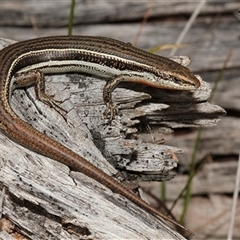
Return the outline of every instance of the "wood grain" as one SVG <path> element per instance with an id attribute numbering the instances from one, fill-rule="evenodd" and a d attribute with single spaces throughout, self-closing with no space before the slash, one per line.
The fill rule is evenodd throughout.
<path id="1" fill-rule="evenodd" d="M 108 127 L 102 119 L 104 107 L 100 90 L 104 84 L 102 80 L 80 75 L 73 75 L 50 77 L 48 86 L 50 93 L 57 93 L 56 97 L 64 100 L 63 106 L 69 110 L 68 119 L 73 125 L 66 124 L 60 116 L 40 103 L 34 105 L 24 91 L 17 91 L 14 95 L 14 106 L 19 115 L 41 130 L 67 145 L 110 174 L 120 176 L 119 180 L 170 180 L 176 173 L 163 172 L 165 159 L 170 171 L 177 163 L 165 148 L 170 149 L 179 159 L 177 176 L 169 182 L 168 199 L 172 200 L 183 186 L 188 168 L 196 135 L 193 130 L 189 131 L 189 127 L 210 126 L 204 130 L 200 147 L 197 154 L 197 163 L 205 162 L 206 166 L 202 168 L 193 185 L 193 195 L 186 223 L 196 234 L 196 239 L 205 239 L 210 236 L 215 239 L 225 236 L 228 220 L 221 222 L 224 218 L 211 219 L 208 212 L 215 211 L 224 213 L 224 209 L 231 206 L 231 195 L 235 175 L 234 170 L 239 149 L 239 62 L 239 36 L 240 28 L 237 12 L 239 5 L 238 1 L 224 2 L 208 2 L 185 38 L 183 47 L 176 54 L 190 56 L 192 60 L 190 68 L 212 86 L 218 76 L 229 53 L 232 52 L 213 100 L 213 105 L 206 102 L 209 95 L 209 87 L 192 96 L 153 90 L 130 85 L 122 86 L 114 92 L 114 100 L 118 103 L 122 115 L 114 123 L 114 127 Z M 112 37 L 127 42 L 132 42 L 140 27 L 140 22 L 149 5 L 145 1 L 135 5 L 136 1 L 112 2 L 96 1 L 93 6 L 78 0 L 74 29 L 73 33 L 81 35 L 99 35 Z M 60 1 L 58 6 L 46 2 L 37 6 L 33 3 L 10 1 L 0 2 L 0 36 L 17 40 L 22 40 L 42 36 L 67 34 L 68 8 L 67 3 Z M 197 3 L 168 1 L 168 2 L 157 1 L 136 45 L 147 50 L 159 45 L 174 43 Z M 65 177 L 69 182 L 77 181 L 77 188 L 84 184 L 82 175 L 71 171 L 65 165 L 61 171 L 68 173 L 64 176 L 60 175 L 56 162 L 48 160 L 52 165 L 46 165 L 41 157 L 20 147 L 15 150 L 16 144 L 5 147 L 6 154 L 12 160 L 0 162 L 5 166 L 13 166 L 12 172 L 26 173 L 28 169 L 22 171 L 16 163 L 21 156 L 29 156 L 31 161 L 23 162 L 28 165 L 34 163 L 37 167 L 29 170 L 40 179 L 39 170 L 46 167 L 58 176 Z M 84 220 L 77 228 L 83 232 L 94 228 L 96 224 Z M 137 175 L 128 171 L 134 169 L 138 171 L 144 170 L 150 173 L 154 170 L 161 172 L 161 175 L 147 174 Z M 63 228 L 67 225 L 61 224 L 56 227 L 65 240 L 70 232 Z M 89 196 L 86 201 L 98 211 L 99 205 L 104 206 L 105 198 L 96 205 Z M 20 228 L 27 225 L 32 213 L 30 210 L 25 221 L 16 221 Z M 228 115 L 219 122 L 218 118 L 223 112 L 217 105 L 227 109 Z M 91 196 L 95 196 L 96 184 L 89 181 Z M 56 181 L 51 184 L 61 190 L 61 178 L 56 177 Z M 47 217 L 43 221 L 51 229 L 52 223 L 57 221 Z M 119 196 L 111 194 L 110 198 L 117 198 L 113 205 L 119 206 Z M 225 199 L 223 204 L 216 204 L 216 209 L 211 201 L 214 196 L 217 203 Z M 182 207 L 180 202 L 174 212 L 179 216 Z M 156 142 L 164 137 L 166 144 L 157 146 Z M 100 187 L 100 200 L 108 190 Z M 31 89 L 26 92 L 31 98 L 36 99 Z M 168 56 L 170 49 L 159 52 L 162 55 Z M 153 190 L 159 197 L 159 184 Z M 78 205 L 84 195 L 82 192 L 81 197 L 74 200 Z M 200 202 L 203 210 L 200 215 L 197 211 Z M 0 148 L 3 148 L 8 140 L 4 138 Z M 149 233 L 144 224 L 144 232 L 141 237 Z M 43 234 L 47 234 L 44 227 L 40 227 Z M 40 113 L 39 109 L 46 112 L 45 117 Z M 25 191 L 30 195 L 32 187 Z M 121 174 L 114 168 L 121 168 Z M 76 191 L 74 187 L 66 192 Z M 25 104 L 21 104 L 23 94 Z M 27 206 L 22 206 L 21 214 Z M 20 214 L 15 219 L 23 219 Z M 234 237 L 239 238 L 238 230 Z M 5 196 L 11 196 L 6 190 Z M 14 195 L 19 191 L 14 188 Z M 12 201 L 14 207 L 19 205 Z M 61 220 L 66 218 L 59 214 Z M 174 130 L 175 134 L 167 135 Z M 68 219 L 76 219 L 70 215 Z M 84 87 L 86 81 L 90 84 Z M 35 207 L 39 202 L 33 202 Z M 100 4 L 96 11 L 96 4 Z M 41 215 L 37 213 L 34 217 Z"/>
<path id="2" fill-rule="evenodd" d="M 51 76 L 48 80 L 48 92 L 56 95 L 56 99 L 63 102 L 63 107 L 69 111 L 69 125 L 58 113 L 38 102 L 31 102 L 35 98 L 33 89 L 28 89 L 26 94 L 24 90 L 15 91 L 13 98 L 13 103 L 15 111 L 30 124 L 66 145 L 95 164 L 110 175 L 118 173 L 107 161 L 104 156 L 114 162 L 126 172 L 130 171 L 140 172 L 163 173 L 166 179 L 171 179 L 165 173 L 177 166 L 177 159 L 174 153 L 180 150 L 169 146 L 143 143 L 136 138 L 139 128 L 140 119 L 145 118 L 145 124 L 151 126 L 151 121 L 161 125 L 164 117 L 165 128 L 175 127 L 173 112 L 182 112 L 181 123 L 190 127 L 197 117 L 196 111 L 199 100 L 202 90 L 195 92 L 196 98 L 187 92 L 181 94 L 182 102 L 177 104 L 177 97 L 169 114 L 167 110 L 172 105 L 164 104 L 151 104 L 158 99 L 155 93 L 150 99 L 150 90 L 146 88 L 146 93 L 119 88 L 114 93 L 114 101 L 119 104 L 119 115 L 110 125 L 101 117 L 105 107 L 102 101 L 102 89 L 105 81 L 86 76 L 74 75 L 63 75 L 59 80 L 59 76 Z M 32 233 L 38 238 L 45 238 L 47 233 L 43 228 L 45 221 L 51 221 L 53 237 L 60 220 L 63 228 L 67 225 L 74 224 L 74 229 L 82 226 L 81 222 L 89 222 L 88 230 L 92 236 L 101 231 L 115 219 L 122 218 L 123 211 L 130 211 L 132 204 L 128 203 L 126 210 L 121 205 L 123 198 L 114 194 L 99 184 L 80 173 L 69 171 L 68 167 L 27 150 L 9 140 L 1 134 L 2 152 L 1 184 L 7 188 L 5 196 L 3 214 L 9 216 L 15 224 L 19 224 L 25 233 L 31 229 L 35 229 Z M 116 226 L 116 231 L 105 229 L 103 236 L 113 237 L 114 232 L 125 232 L 123 236 L 125 238 L 144 234 L 140 229 L 144 229 L 146 235 L 160 234 L 158 230 L 151 227 L 146 231 L 146 226 L 135 229 L 133 235 L 125 228 L 128 226 L 127 219 L 121 219 L 121 225 Z M 145 225 L 149 221 L 155 222 L 157 220 L 140 210 L 135 210 L 134 215 L 141 212 L 140 222 Z M 28 219 L 33 215 L 38 224 L 38 229 L 33 228 Z M 217 114 L 221 115 L 225 112 L 218 107 L 214 111 L 205 115 Z M 19 221 L 22 208 L 27 209 L 25 218 Z M 185 111 L 184 103 L 188 108 L 191 97 L 193 99 L 192 108 Z M 166 100 L 171 98 L 165 90 L 163 94 Z M 174 233 L 166 229 L 165 234 L 169 234 L 169 238 Z M 64 234 L 59 236 L 64 237 L 70 230 L 62 230 Z M 133 221 L 131 213 L 128 214 L 129 221 Z M 97 224 L 100 220 L 104 222 L 104 226 Z M 127 140 L 126 136 L 135 136 L 136 140 L 131 137 Z M 58 219 L 57 224 L 52 222 L 54 218 Z M 188 119 L 189 124 L 184 122 L 184 118 Z M 13 205 L 16 208 L 12 216 Z M 43 211 L 44 219 L 40 215 Z M 119 209 L 113 212 L 114 207 Z M 203 84 L 203 88 L 209 87 Z M 148 177 L 153 179 L 153 175 Z M 35 220 L 32 224 L 36 224 Z"/>

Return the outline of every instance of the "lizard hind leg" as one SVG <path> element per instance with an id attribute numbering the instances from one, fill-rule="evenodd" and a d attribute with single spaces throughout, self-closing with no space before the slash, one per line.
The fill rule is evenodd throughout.
<path id="1" fill-rule="evenodd" d="M 52 108 L 54 108 L 66 121 L 65 113 L 66 115 L 66 110 L 60 107 L 60 105 L 58 105 L 62 102 L 54 99 L 54 95 L 52 95 L 46 94 L 45 89 L 45 77 L 43 72 L 36 70 L 30 70 L 32 71 L 17 73 L 15 76 L 14 88 L 28 87 L 34 85 L 36 97 L 37 99 Z"/>

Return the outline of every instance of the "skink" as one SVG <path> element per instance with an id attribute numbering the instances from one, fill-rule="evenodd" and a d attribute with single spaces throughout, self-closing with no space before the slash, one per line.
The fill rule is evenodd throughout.
<path id="1" fill-rule="evenodd" d="M 106 78 L 107 83 L 103 91 L 103 97 L 112 119 L 116 113 L 116 108 L 113 103 L 111 97 L 112 92 L 119 82 L 124 81 L 140 83 L 154 87 L 175 90 L 194 90 L 199 87 L 200 82 L 189 69 L 169 59 L 149 53 L 134 47 L 130 44 L 104 37 L 72 36 L 55 36 L 34 39 L 16 43 L 7 47 L 0 51 L 0 130 L 7 136 L 14 141 L 36 152 L 72 167 L 99 182 L 109 188 L 114 192 L 120 194 L 147 211 L 168 221 L 190 232 L 190 231 L 172 219 L 164 215 L 134 194 L 114 179 L 90 163 L 85 159 L 61 144 L 35 129 L 18 117 L 12 109 L 10 103 L 12 93 L 15 88 L 24 86 L 37 85 L 36 89 L 37 95 L 41 100 L 50 105 L 54 102 L 51 98 L 44 93 L 44 73 L 50 74 L 52 73 L 79 72 L 88 73 Z M 13 75 L 17 75 L 17 81 L 13 80 Z"/>

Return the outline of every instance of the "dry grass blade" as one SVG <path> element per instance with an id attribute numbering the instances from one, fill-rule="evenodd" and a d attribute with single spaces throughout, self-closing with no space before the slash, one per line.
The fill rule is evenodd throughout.
<path id="1" fill-rule="evenodd" d="M 188 32 L 196 18 L 200 12 L 203 6 L 205 5 L 206 1 L 207 0 L 202 0 L 198 5 L 188 21 L 178 38 L 175 44 L 177 45 L 181 44 L 181 43 L 187 32 Z M 175 55 L 175 54 L 177 50 L 176 48 L 173 48 L 171 52 L 170 51 L 170 56 Z"/>
<path id="2" fill-rule="evenodd" d="M 240 151 L 239 153 L 238 166 L 237 170 L 235 186 L 234 190 L 233 199 L 231 215 L 229 227 L 227 239 L 230 240 L 232 239 L 234 224 L 235 220 L 236 210 L 238 198 L 240 182 Z"/>

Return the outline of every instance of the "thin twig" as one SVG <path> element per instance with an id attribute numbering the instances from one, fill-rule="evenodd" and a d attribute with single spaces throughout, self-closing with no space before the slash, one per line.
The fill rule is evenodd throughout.
<path id="1" fill-rule="evenodd" d="M 139 38 L 142 33 L 143 29 L 146 24 L 149 17 L 154 4 L 152 4 L 156 1 L 154 0 L 150 0 L 149 3 L 148 9 L 147 9 L 145 13 L 139 29 L 132 43 L 135 46 L 136 45 Z"/>

